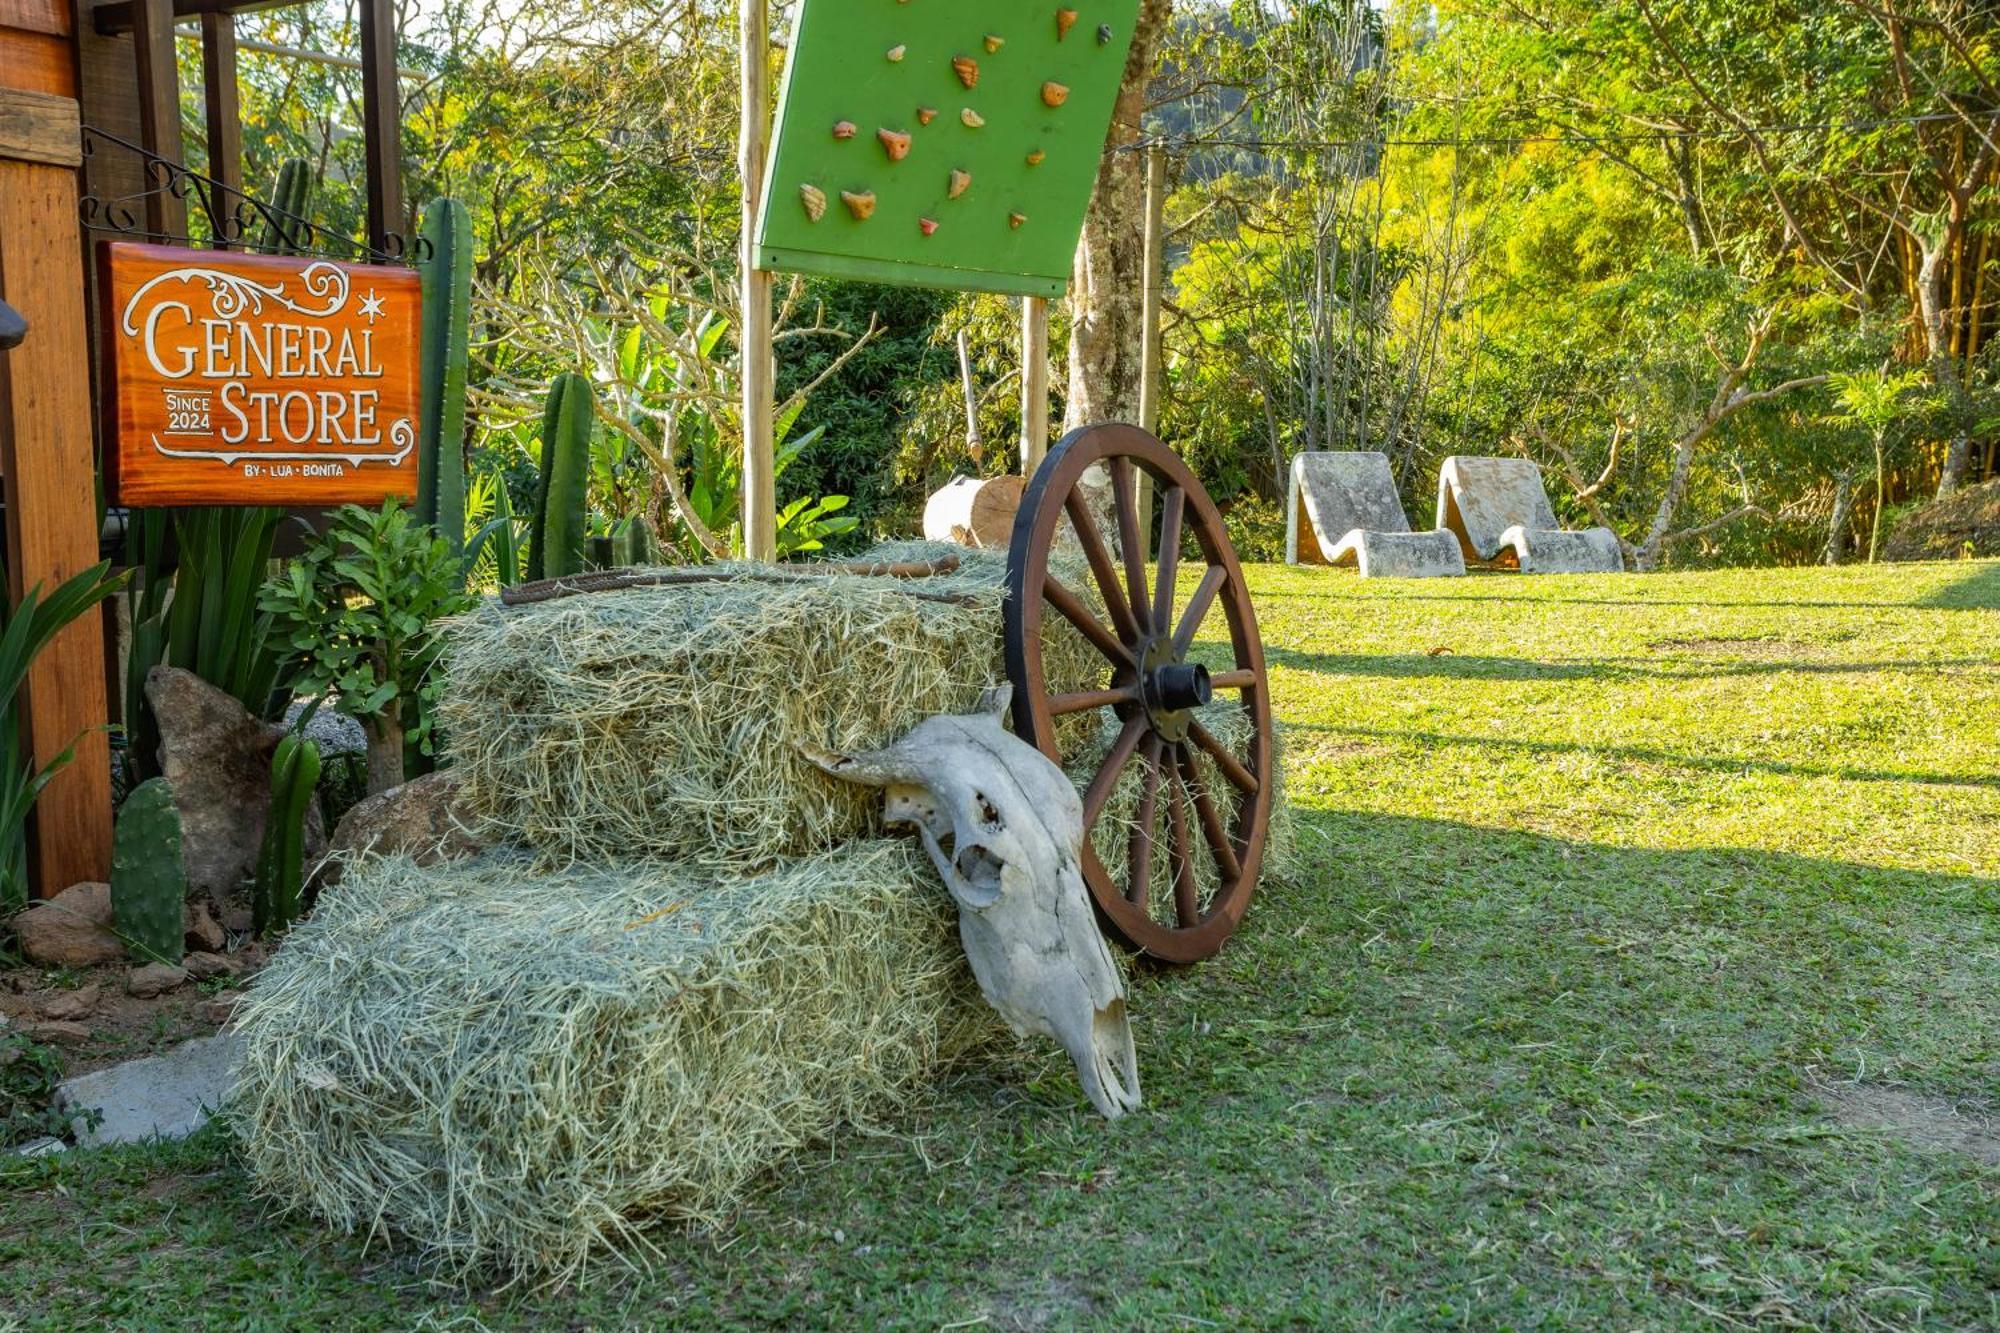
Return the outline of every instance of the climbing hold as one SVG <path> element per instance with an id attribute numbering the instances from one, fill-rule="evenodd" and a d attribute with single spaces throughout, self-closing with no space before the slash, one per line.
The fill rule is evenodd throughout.
<path id="1" fill-rule="evenodd" d="M 952 68 L 964 86 L 969 89 L 976 87 L 979 79 L 979 67 L 977 61 L 965 55 L 957 55 L 951 60 Z"/>
<path id="2" fill-rule="evenodd" d="M 1061 8 L 1056 11 L 1056 27 L 1059 41 L 1066 39 L 1067 34 L 1078 20 L 1080 14 L 1075 9 Z"/>
<path id="3" fill-rule="evenodd" d="M 876 197 L 873 192 L 855 192 L 841 191 L 842 201 L 856 220 L 867 220 L 875 211 Z"/>
<path id="4" fill-rule="evenodd" d="M 885 54 L 885 58 L 892 63 L 901 62 L 905 57 L 907 48 L 902 43 L 889 49 Z"/>
<path id="5" fill-rule="evenodd" d="M 838 140 L 845 140 L 852 139 L 857 134 L 857 128 L 853 122 L 844 120 L 838 122 L 833 126 L 832 133 L 833 137 Z"/>
<path id="6" fill-rule="evenodd" d="M 1009 224 L 1012 229 L 1020 229 L 1025 223 L 1027 219 L 1026 215 L 1017 211 L 1009 214 Z"/>
<path id="7" fill-rule="evenodd" d="M 919 226 L 923 235 L 927 237 L 933 235 L 937 230 L 939 225 L 934 219 L 926 218 L 919 218 Z"/>
<path id="8" fill-rule="evenodd" d="M 990 53 L 997 53 L 1004 44 L 1004 37 L 992 34 L 987 34 L 984 39 L 985 49 Z"/>
<path id="9" fill-rule="evenodd" d="M 980 129 L 985 123 L 984 118 L 975 110 L 969 107 L 962 110 L 961 115 L 962 123 L 969 128 Z"/>
<path id="10" fill-rule="evenodd" d="M 911 147 L 911 136 L 907 133 L 878 128 L 878 137 L 891 161 L 902 161 L 908 154 Z"/>
<path id="11" fill-rule="evenodd" d="M 919 107 L 916 112 L 918 123 L 926 126 L 932 122 L 938 113 L 936 108 L 930 107 Z"/>
<path id="12" fill-rule="evenodd" d="M 799 191 L 803 206 L 810 220 L 816 223 L 823 218 L 827 204 L 826 194 L 813 184 L 802 184 Z"/>
<path id="13" fill-rule="evenodd" d="M 963 195 L 970 185 L 972 180 L 971 174 L 961 169 L 954 169 L 950 174 L 948 192 L 948 198 L 956 199 Z"/>
<path id="14" fill-rule="evenodd" d="M 1068 86 L 1052 81 L 1043 84 L 1041 91 L 1041 98 L 1046 105 L 1052 108 L 1061 107 L 1066 101 L 1069 94 Z"/>
<path id="15" fill-rule="evenodd" d="M 1047 158 L 1044 150 L 1037 148 L 1030 151 L 1026 156 L 1026 162 L 1030 167 L 1039 165 Z"/>

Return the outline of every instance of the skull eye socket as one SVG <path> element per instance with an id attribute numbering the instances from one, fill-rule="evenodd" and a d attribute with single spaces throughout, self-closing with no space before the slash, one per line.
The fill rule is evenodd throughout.
<path id="1" fill-rule="evenodd" d="M 1004 823 L 995 806 L 983 793 L 975 793 L 976 808 L 982 823 L 987 830 L 997 832 L 1004 828 Z"/>

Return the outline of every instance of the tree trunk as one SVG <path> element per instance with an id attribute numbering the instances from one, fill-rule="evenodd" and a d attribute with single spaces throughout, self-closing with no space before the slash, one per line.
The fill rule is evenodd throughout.
<path id="1" fill-rule="evenodd" d="M 1675 513 L 1686 494 L 1699 445 L 1714 424 L 1706 419 L 1701 426 L 1684 433 L 1676 443 L 1674 458 L 1666 488 L 1647 534 L 1634 553 L 1634 564 L 1637 572 L 1651 572 L 1659 566 Z"/>
<path id="2" fill-rule="evenodd" d="M 1878 433 L 1874 439 L 1875 473 L 1875 486 L 1874 509 L 1869 542 L 1868 561 L 1871 565 L 1878 560 L 1882 521 L 1886 498 L 1887 477 L 1885 437 Z"/>
<path id="3" fill-rule="evenodd" d="M 1172 0 L 1142 0 L 1104 155 L 1075 260 L 1069 307 L 1071 317 L 1066 429 L 1103 420 L 1139 421 L 1144 359 L 1144 155 L 1128 148 L 1139 140 L 1149 85 L 1172 14 Z"/>
<path id="4" fill-rule="evenodd" d="M 975 467 L 983 464 L 984 442 L 979 421 L 979 399 L 976 391 L 967 333 L 962 329 L 957 333 L 956 346 L 967 421 L 967 452 Z"/>
<path id="5" fill-rule="evenodd" d="M 376 795 L 402 784 L 405 780 L 404 729 L 401 723 L 397 702 L 393 700 L 380 718 L 364 720 L 363 728 L 367 743 L 367 789 L 369 795 Z"/>
<path id="6" fill-rule="evenodd" d="M 1916 282 L 1920 322 L 1925 337 L 1927 357 L 1934 384 L 1951 402 L 1953 426 L 1935 497 L 1941 499 L 1954 493 L 1962 483 L 1970 457 L 1970 439 L 1958 401 L 1961 391 L 1960 378 L 1950 344 L 1950 317 L 1943 292 L 1946 260 L 1957 243 L 1955 234 L 1949 230 L 1942 240 L 1922 243 L 1920 264 Z"/>
<path id="7" fill-rule="evenodd" d="M 1852 476 L 1845 472 L 1835 477 L 1833 504 L 1822 562 L 1830 567 L 1840 564 L 1845 553 L 1847 530 L 1852 514 L 1855 489 Z"/>

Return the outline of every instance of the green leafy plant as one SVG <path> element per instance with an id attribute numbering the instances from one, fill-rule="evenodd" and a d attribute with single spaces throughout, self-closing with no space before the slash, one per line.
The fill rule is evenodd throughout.
<path id="1" fill-rule="evenodd" d="M 1891 432 L 1909 415 L 1905 403 L 1906 396 L 1923 385 L 1924 375 L 1914 370 L 1891 375 L 1885 367 L 1869 372 L 1837 374 L 1830 380 L 1842 414 L 1868 432 L 1873 448 L 1876 481 L 1873 519 L 1870 528 L 1868 558 L 1871 563 L 1878 558 L 1884 526 L 1883 522 L 1888 491 L 1888 443 Z"/>
<path id="2" fill-rule="evenodd" d="M 473 604 L 460 585 L 460 562 L 446 542 L 391 499 L 375 510 L 348 504 L 334 513 L 328 530 L 264 586 L 259 606 L 272 617 L 274 638 L 286 655 L 291 687 L 322 699 L 362 724 L 369 746 L 369 791 L 374 794 L 402 783 L 406 774 L 406 738 L 419 753 L 429 753 L 427 694 L 433 697 L 439 683 L 430 674 L 442 648 L 433 623 Z"/>
<path id="3" fill-rule="evenodd" d="M 37 1042 L 22 1032 L 0 1031 L 0 1150 L 39 1137 L 61 1137 L 70 1131 L 73 1121 L 80 1118 L 93 1127 L 102 1120 L 102 1112 L 94 1108 L 82 1113 L 53 1106 L 54 1095 L 64 1073 L 61 1057 L 54 1048 Z"/>
<path id="4" fill-rule="evenodd" d="M 63 582 L 44 599 L 41 584 L 27 592 L 17 607 L 8 608 L 0 596 L 0 839 L 0 914 L 24 905 L 28 896 L 25 825 L 35 801 L 59 769 L 74 756 L 70 747 L 39 768 L 21 750 L 20 694 L 34 659 L 57 633 L 126 585 L 126 574 L 110 575 L 108 564 L 100 564 Z"/>
<path id="5" fill-rule="evenodd" d="M 270 641 L 270 618 L 258 612 L 258 593 L 267 575 L 283 511 L 275 508 L 201 508 L 133 512 L 129 540 L 136 545 L 136 585 L 127 683 L 128 759 L 134 778 L 157 776 L 158 730 L 143 689 L 148 670 L 159 664 L 185 669 L 235 697 L 255 714 L 268 716 L 286 701 L 276 696 L 280 661 Z"/>
<path id="6" fill-rule="evenodd" d="M 176 963 L 182 958 L 187 884 L 182 851 L 182 824 L 172 791 L 164 778 L 153 778 L 137 786 L 120 809 L 115 827 L 110 890 L 116 929 L 131 954 L 142 961 Z"/>

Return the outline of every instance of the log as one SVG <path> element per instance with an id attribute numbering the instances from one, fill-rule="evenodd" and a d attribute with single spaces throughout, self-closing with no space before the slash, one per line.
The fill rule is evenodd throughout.
<path id="1" fill-rule="evenodd" d="M 930 497 L 925 510 L 923 528 L 927 540 L 952 542 L 977 548 L 1006 548 L 1025 489 L 1025 478 L 1011 475 L 992 478 L 957 477 Z"/>

